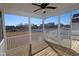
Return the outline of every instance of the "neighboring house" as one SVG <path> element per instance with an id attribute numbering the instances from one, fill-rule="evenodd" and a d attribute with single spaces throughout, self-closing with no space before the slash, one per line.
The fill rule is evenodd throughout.
<path id="1" fill-rule="evenodd" d="M 78 14 L 74 14 L 72 18 L 72 22 L 75 23 L 79 23 L 79 12 Z"/>
<path id="2" fill-rule="evenodd" d="M 74 14 L 72 18 L 72 34 L 77 35 L 79 35 L 79 13 L 75 14 Z"/>

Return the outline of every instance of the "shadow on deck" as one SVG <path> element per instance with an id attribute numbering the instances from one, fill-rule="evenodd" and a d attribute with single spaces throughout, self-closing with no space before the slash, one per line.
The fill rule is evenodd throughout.
<path id="1" fill-rule="evenodd" d="M 64 47 L 57 44 L 52 43 L 47 41 L 46 39 L 45 41 L 56 53 L 60 56 L 79 56 L 79 53 L 78 53 L 75 51 L 69 48 Z"/>

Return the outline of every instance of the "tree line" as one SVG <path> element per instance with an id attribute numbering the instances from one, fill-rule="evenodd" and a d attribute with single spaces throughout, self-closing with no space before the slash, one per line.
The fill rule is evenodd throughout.
<path id="1" fill-rule="evenodd" d="M 12 26 L 6 26 L 6 30 L 7 32 L 11 32 L 24 31 L 28 31 L 29 29 L 29 24 L 18 24 L 20 25 Z M 52 23 L 51 23 L 44 24 L 45 26 L 46 29 L 57 28 L 59 26 L 56 24 Z M 42 29 L 43 25 L 43 24 L 41 24 L 38 26 L 35 24 L 31 24 L 31 28 L 32 30 L 35 29 Z M 61 24 L 61 27 L 69 27 L 69 25 L 65 25 Z"/>

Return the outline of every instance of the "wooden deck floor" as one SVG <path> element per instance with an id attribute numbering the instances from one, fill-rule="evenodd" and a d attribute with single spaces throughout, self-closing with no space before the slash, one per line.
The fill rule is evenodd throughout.
<path id="1" fill-rule="evenodd" d="M 60 45 L 46 41 L 51 48 L 55 50 L 58 54 L 58 55 L 65 56 L 79 56 L 79 52 L 76 51 L 72 49 L 64 47 Z"/>
<path id="2" fill-rule="evenodd" d="M 34 55 L 35 56 L 58 56 L 58 55 L 51 47 L 47 47 L 47 48 L 40 52 Z"/>
<path id="3" fill-rule="evenodd" d="M 37 44 L 35 42 L 34 45 L 32 47 L 34 48 L 32 49 L 32 54 L 33 56 L 75 56 L 75 55 L 79 55 L 78 53 L 73 50 L 71 50 L 66 48 L 64 48 L 54 44 L 55 44 L 48 42 L 48 44 L 46 42 L 40 42 L 39 45 L 37 41 Z M 11 55 L 11 56 L 28 56 L 29 52 L 28 52 L 29 51 L 29 47 L 28 48 L 26 48 L 26 45 L 12 50 L 7 51 L 8 53 L 7 54 L 9 56 Z M 38 44 L 38 45 L 37 44 Z M 48 44 L 49 44 L 49 45 Z"/>
<path id="4" fill-rule="evenodd" d="M 79 55 L 77 52 L 79 52 L 79 48 L 76 46 L 79 46 L 79 41 L 77 41 L 73 40 L 72 43 L 72 48 L 73 50 L 61 47 L 58 45 L 54 44 L 50 42 L 46 43 L 48 42 L 41 41 L 37 41 L 32 43 L 32 55 L 37 56 L 70 56 L 74 55 L 72 56 Z M 9 50 L 7 51 L 7 55 L 10 56 L 28 56 L 29 54 L 29 47 L 26 46 L 28 45 L 23 45 L 23 46 L 15 48 L 16 49 Z M 74 43 L 74 44 L 73 45 L 73 43 Z"/>

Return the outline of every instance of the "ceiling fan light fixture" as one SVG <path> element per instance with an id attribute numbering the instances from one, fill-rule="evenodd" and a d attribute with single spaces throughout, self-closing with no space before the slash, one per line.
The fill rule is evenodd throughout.
<path id="1" fill-rule="evenodd" d="M 43 9 L 42 9 L 43 12 L 47 10 Z"/>
<path id="2" fill-rule="evenodd" d="M 46 13 L 46 10 L 44 9 L 42 9 L 43 13 Z"/>

